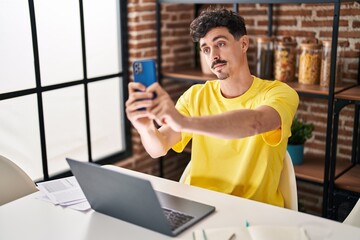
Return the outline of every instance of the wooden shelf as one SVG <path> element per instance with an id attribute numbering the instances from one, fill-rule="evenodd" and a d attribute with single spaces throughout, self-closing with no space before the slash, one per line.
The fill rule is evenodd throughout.
<path id="1" fill-rule="evenodd" d="M 341 99 L 348 100 L 360 101 L 360 86 L 356 86 L 351 88 L 350 88 L 339 93 L 335 95 L 335 98 Z"/>
<path id="2" fill-rule="evenodd" d="M 327 87 L 323 87 L 319 85 L 303 84 L 296 82 L 288 82 L 287 84 L 290 86 L 299 93 L 314 94 L 324 96 L 328 96 L 329 92 L 329 88 Z M 335 94 L 345 90 L 354 86 L 354 84 L 348 83 L 340 83 L 342 84 L 337 84 L 334 89 L 334 92 Z"/>
<path id="3" fill-rule="evenodd" d="M 305 180 L 318 183 L 323 184 L 324 180 L 324 163 L 325 157 L 321 155 L 307 154 L 305 154 L 304 157 L 303 163 L 299 165 L 295 165 L 294 168 L 296 177 L 299 179 Z M 335 176 L 338 176 L 352 165 L 350 161 L 338 161 L 337 163 Z"/>
<path id="4" fill-rule="evenodd" d="M 208 80 L 217 79 L 216 75 L 210 75 L 204 74 L 200 69 L 190 68 L 185 69 L 179 69 L 174 71 L 168 72 L 170 71 L 164 71 L 161 76 L 165 78 L 170 78 L 174 80 L 185 81 L 204 82 Z M 322 87 L 319 85 L 311 85 L 301 84 L 297 82 L 288 82 L 287 84 L 299 93 L 312 94 L 327 97 L 330 90 L 326 87 Z M 334 92 L 339 93 L 345 90 L 349 91 L 351 87 L 356 85 L 348 83 L 343 83 L 335 86 Z"/>
<path id="5" fill-rule="evenodd" d="M 360 193 L 360 165 L 358 164 L 357 164 L 345 173 L 335 180 L 335 187 L 338 189 L 342 189 L 354 192 L 356 192 Z"/>
<path id="6" fill-rule="evenodd" d="M 167 71 L 162 72 L 162 77 L 169 78 L 171 78 L 175 80 L 184 80 L 200 82 L 204 82 L 208 80 L 217 79 L 216 75 L 208 75 L 203 73 L 200 69 L 194 69 L 196 68 L 191 69 L 190 68 L 186 69 L 180 69 L 170 72 L 165 72 Z"/>

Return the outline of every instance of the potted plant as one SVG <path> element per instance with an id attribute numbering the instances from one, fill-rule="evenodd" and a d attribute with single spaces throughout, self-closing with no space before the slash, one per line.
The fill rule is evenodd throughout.
<path id="1" fill-rule="evenodd" d="M 305 143 L 307 139 L 311 138 L 313 130 L 314 130 L 314 126 L 312 123 L 308 123 L 304 121 L 300 121 L 297 116 L 295 117 L 292 124 L 291 129 L 291 136 L 290 138 L 289 136 L 287 149 L 292 159 L 293 164 L 296 165 L 301 164 L 303 160 L 304 148 L 304 143 Z"/>

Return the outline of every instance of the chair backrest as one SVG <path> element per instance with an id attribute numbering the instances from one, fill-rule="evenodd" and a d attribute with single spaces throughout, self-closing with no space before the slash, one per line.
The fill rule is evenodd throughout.
<path id="1" fill-rule="evenodd" d="M 190 173 L 191 162 L 190 160 L 183 172 L 180 178 L 179 182 L 181 183 L 185 183 L 187 177 Z"/>
<path id="2" fill-rule="evenodd" d="M 297 189 L 295 172 L 291 158 L 288 152 L 286 152 L 283 163 L 283 169 L 280 177 L 279 188 L 279 189 L 283 196 L 284 200 L 284 207 L 290 209 L 297 211 L 298 211 L 298 206 Z"/>
<path id="3" fill-rule="evenodd" d="M 284 200 L 284 207 L 290 209 L 297 211 L 298 211 L 297 187 L 296 182 L 296 178 L 294 168 L 292 163 L 291 158 L 288 152 L 287 151 L 284 159 L 283 168 L 280 179 L 279 185 L 279 189 L 283 196 Z M 191 162 L 189 162 L 184 171 L 179 181 L 181 183 L 185 183 L 186 179 L 190 172 L 191 164 Z"/>
<path id="4" fill-rule="evenodd" d="M 4 204 L 24 196 L 37 191 L 36 185 L 24 171 L 10 160 L 0 155 L 0 180 L 1 178 L 0 185 L 0 206 Z"/>
<path id="5" fill-rule="evenodd" d="M 358 199 L 357 203 L 355 205 L 352 210 L 343 222 L 343 223 L 354 226 L 359 227 L 360 227 L 360 199 Z"/>

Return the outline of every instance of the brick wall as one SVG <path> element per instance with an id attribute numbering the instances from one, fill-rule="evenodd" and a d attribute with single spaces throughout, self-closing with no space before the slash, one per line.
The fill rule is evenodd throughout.
<path id="1" fill-rule="evenodd" d="M 331 4 L 284 4 L 282 5 L 274 5 L 274 35 L 278 37 L 289 35 L 295 37 L 299 44 L 306 37 L 315 37 L 321 40 L 331 39 L 333 7 Z M 194 16 L 194 5 L 178 4 L 162 4 L 162 47 L 163 69 L 170 70 L 174 68 L 194 65 L 194 46 L 189 37 L 189 25 Z M 156 58 L 155 0 L 128 0 L 129 57 L 130 66 L 133 61 L 140 58 Z M 360 3 L 349 2 L 341 4 L 341 12 L 339 34 L 339 41 L 344 41 L 348 44 L 344 51 L 344 73 L 343 78 L 345 82 L 355 83 L 357 78 L 360 47 Z M 314 136 L 307 142 L 305 151 L 313 152 L 319 154 L 324 154 L 325 145 L 327 110 L 327 101 L 323 99 L 302 97 L 298 112 L 300 117 L 315 124 Z M 250 67 L 254 73 L 256 47 L 255 36 L 267 34 L 267 5 L 256 4 L 239 5 L 239 12 L 246 20 L 249 35 L 251 39 L 251 46 L 248 53 Z M 133 129 L 132 133 L 133 145 L 133 156 L 117 164 L 119 165 L 156 175 L 160 174 L 158 160 L 151 159 L 142 147 L 138 134 Z M 348 159 L 351 151 L 352 116 L 354 108 L 348 107 L 342 112 L 340 120 L 338 157 Z M 321 187 L 315 187 L 306 183 L 301 183 L 299 190 L 300 202 L 303 206 L 303 210 L 319 215 L 321 206 Z M 188 153 L 178 154 L 171 152 L 165 157 L 164 166 L 165 177 L 177 180 L 190 157 Z M 188 88 L 189 84 L 165 80 L 163 84 L 170 93 L 175 101 L 184 90 Z M 226 5 L 232 10 L 232 5 Z"/>

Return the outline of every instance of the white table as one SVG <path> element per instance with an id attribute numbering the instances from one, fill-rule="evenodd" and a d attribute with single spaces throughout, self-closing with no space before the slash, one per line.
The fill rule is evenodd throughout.
<path id="1" fill-rule="evenodd" d="M 0 207 L 0 240 L 32 239 L 40 240 L 44 239 L 75 240 L 89 239 L 104 240 L 108 239 L 143 240 L 153 240 L 172 239 L 169 237 L 93 211 L 84 212 L 68 209 L 35 199 L 38 192 L 4 205 Z M 162 191 L 193 200 L 216 206 L 217 211 L 181 234 L 174 239 L 192 239 L 192 232 L 197 229 L 205 229 L 244 226 L 246 220 L 252 225 L 304 226 L 324 233 L 324 239 L 360 239 L 360 229 L 333 221 L 310 215 L 257 202 L 220 193 L 186 185 L 176 182 L 140 173 L 124 169 L 119 169 L 150 180 L 156 190 Z"/>

